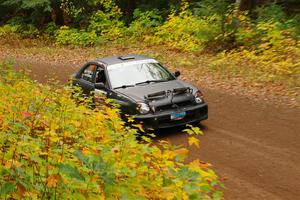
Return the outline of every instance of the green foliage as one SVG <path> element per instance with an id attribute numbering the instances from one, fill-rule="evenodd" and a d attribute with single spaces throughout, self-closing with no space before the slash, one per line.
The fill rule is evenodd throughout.
<path id="1" fill-rule="evenodd" d="M 238 20 L 238 25 L 236 30 L 233 34 L 235 41 L 235 45 L 236 49 L 219 54 L 217 58 L 212 64 L 213 68 L 226 73 L 235 73 L 236 76 L 241 76 L 265 82 L 276 82 L 280 84 L 284 82 L 293 88 L 300 88 L 300 82 L 298 74 L 300 74 L 299 58 L 300 54 L 299 41 L 299 35 L 297 31 L 297 17 L 290 18 L 286 15 L 281 7 L 273 4 L 268 6 L 264 6 L 257 9 L 257 19 L 253 20 L 247 13 L 240 13 L 235 15 L 236 20 Z"/>
<path id="2" fill-rule="evenodd" d="M 79 104 L 72 100 L 67 89 L 35 83 L 23 75 L 15 72 L 7 64 L 0 64 L 0 81 L 0 195 L 0 199 L 186 199 L 190 198 L 197 199 L 221 199 L 218 180 L 214 172 L 210 169 L 208 164 L 201 163 L 197 160 L 185 165 L 183 159 L 189 151 L 185 149 L 171 146 L 162 140 L 155 145 L 146 142 L 140 143 L 135 138 L 136 130 L 124 127 L 124 123 L 119 117 L 118 109 L 105 106 L 94 110 L 88 109 L 85 103 Z M 197 145 L 197 139 L 195 138 L 189 141 L 190 145 Z M 196 128 L 188 131 L 190 135 L 193 131 L 199 135 L 200 131 Z"/>
<path id="3" fill-rule="evenodd" d="M 209 17 L 213 15 L 222 16 L 222 18 L 225 18 L 226 14 L 228 11 L 228 7 L 229 7 L 231 3 L 229 1 L 225 0 L 214 0 L 216 1 L 208 0 L 203 0 L 199 2 L 197 2 L 195 3 L 192 9 L 192 11 L 196 16 L 203 17 Z"/>
<path id="4" fill-rule="evenodd" d="M 51 1 L 47 0 L 7 0 L 2 3 L 4 5 L 17 7 L 17 9 L 21 9 L 28 10 L 32 9 L 36 11 L 39 9 L 43 9 L 40 11 L 44 12 L 47 11 L 51 11 Z"/>
<path id="5" fill-rule="evenodd" d="M 129 36 L 135 38 L 143 38 L 147 35 L 150 35 L 154 33 L 157 29 L 157 27 L 161 25 L 163 21 L 163 19 L 159 10 L 155 9 L 147 11 L 144 11 L 144 12 L 139 9 L 135 9 L 134 13 L 133 14 L 133 19 L 134 19 L 126 31 Z"/>
<path id="6" fill-rule="evenodd" d="M 44 30 L 44 34 L 45 33 L 50 36 L 54 36 L 56 32 L 59 28 L 54 22 L 50 22 L 50 24 L 49 22 Z"/>
<path id="7" fill-rule="evenodd" d="M 88 3 L 85 1 L 77 1 L 65 0 L 61 0 L 60 7 L 63 11 L 73 22 L 77 24 L 78 23 L 82 20 L 83 20 L 84 17 L 89 17 L 85 15 L 85 5 Z"/>
<path id="8" fill-rule="evenodd" d="M 262 82 L 273 82 L 286 85 L 287 86 L 294 89 L 300 88 L 300 76 L 299 78 L 300 70 L 300 47 L 299 42 L 288 36 L 284 36 L 283 33 L 275 31 L 275 32 L 270 33 L 269 37 L 261 38 L 266 41 L 258 46 L 253 47 L 255 48 L 242 47 L 238 50 L 234 50 L 227 52 L 220 53 L 212 63 L 211 66 L 219 71 L 222 71 L 227 74 L 235 73 L 234 76 L 241 76 L 251 80 L 258 80 Z"/>
<path id="9" fill-rule="evenodd" d="M 208 42 L 214 39 L 220 32 L 218 26 L 214 23 L 214 18 L 200 19 L 190 13 L 187 9 L 187 5 L 181 9 L 183 10 L 177 15 L 174 13 L 170 15 L 168 20 L 163 25 L 159 27 L 157 32 L 155 33 L 155 37 L 151 39 L 158 43 L 163 43 L 168 45 L 174 48 L 186 51 L 193 51 L 202 50 Z"/>
<path id="10" fill-rule="evenodd" d="M 295 15 L 292 19 L 293 23 L 294 23 L 295 31 L 296 36 L 299 41 L 300 39 L 300 14 Z"/>
<path id="11" fill-rule="evenodd" d="M 94 45 L 100 42 L 101 42 L 101 38 L 93 31 L 92 32 L 78 31 L 77 29 L 66 27 L 68 26 L 62 26 L 56 33 L 56 43 L 58 44 L 76 46 L 89 46 Z"/>
<path id="12" fill-rule="evenodd" d="M 262 44 L 265 45 L 272 46 L 276 45 L 286 38 L 297 39 L 297 35 L 296 18 L 288 19 L 283 10 L 280 6 L 277 6 L 272 4 L 269 6 L 265 6 L 257 9 L 258 17 L 254 22 L 251 18 L 245 14 L 239 15 L 239 19 L 240 23 L 239 27 L 236 33 L 236 41 L 238 45 L 243 45 L 253 48 L 255 44 L 256 47 Z"/>
<path id="13" fill-rule="evenodd" d="M 13 34 L 18 33 L 19 28 L 20 28 L 19 26 L 5 25 L 2 27 L 0 27 L 0 37 L 5 37 L 9 35 L 11 36 Z"/>
<path id="14" fill-rule="evenodd" d="M 64 13 L 59 13 L 57 8 L 52 10 L 55 16 L 63 15 L 62 22 L 68 25 L 59 28 L 54 22 L 49 23 L 43 31 L 38 31 L 37 26 L 39 18 L 42 24 L 44 20 L 43 16 L 37 17 L 32 15 L 33 11 L 39 13 L 49 13 L 48 0 L 38 0 L 32 1 L 22 0 L 7 1 L 7 0 L 0 1 L 17 13 L 0 28 L 0 36 L 6 38 L 32 38 L 39 37 L 42 32 L 55 38 L 56 44 L 76 46 L 90 46 L 113 41 L 123 41 L 128 39 L 141 41 L 155 45 L 160 44 L 170 48 L 188 52 L 210 51 L 217 54 L 217 59 L 211 64 L 212 68 L 232 75 L 258 79 L 262 81 L 283 83 L 287 82 L 294 87 L 299 87 L 299 67 L 300 15 L 292 15 L 286 12 L 284 7 L 274 4 L 266 4 L 250 11 L 243 12 L 236 10 L 236 6 L 232 1 L 224 0 L 210 0 L 173 2 L 159 1 L 148 2 L 144 1 L 135 1 L 137 8 L 129 6 L 125 1 L 107 0 L 90 0 L 78 1 L 64 0 L 58 3 L 52 2 L 51 6 L 61 8 Z M 185 65 L 193 66 L 192 63 L 181 62 Z M 124 22 L 126 17 L 126 22 L 130 22 L 127 28 Z M 247 70 L 247 66 L 253 66 L 252 70 Z M 162 5 L 155 10 L 154 5 Z M 167 13 L 172 13 L 166 18 Z M 30 19 L 26 13 L 30 13 Z M 171 7 L 166 9 L 167 4 Z"/>
<path id="15" fill-rule="evenodd" d="M 51 6 L 51 1 L 49 0 L 5 0 L 0 2 L 3 5 L 12 8 L 14 11 L 14 17 L 19 15 L 20 16 L 24 15 L 24 13 L 29 12 L 30 12 L 30 17 L 28 18 L 30 21 L 30 23 L 34 23 L 35 24 L 42 18 L 43 18 L 45 13 L 50 13 L 52 9 Z"/>
<path id="16" fill-rule="evenodd" d="M 287 19 L 287 17 L 281 6 L 274 4 L 269 4 L 269 5 L 258 7 L 256 11 L 257 11 L 257 16 L 258 16 L 256 20 L 259 22 L 267 22 L 271 21 L 276 22 L 285 22 Z"/>
<path id="17" fill-rule="evenodd" d="M 124 24 L 120 19 L 122 16 L 121 10 L 118 7 L 113 0 L 103 0 L 83 1 L 85 2 L 78 1 L 74 1 L 64 0 L 62 3 L 62 7 L 65 13 L 69 15 L 73 20 L 75 22 L 81 23 L 85 26 L 78 28 L 82 29 L 86 29 L 90 33 L 94 33 L 99 36 L 106 40 L 115 40 L 123 36 L 122 29 L 124 28 Z"/>
<path id="18" fill-rule="evenodd" d="M 119 8 L 115 3 L 113 0 L 98 0 L 94 2 L 99 4 L 103 6 L 103 10 L 99 10 L 94 13 L 91 17 L 89 23 L 88 30 L 90 31 L 94 31 L 105 39 L 108 40 L 115 40 L 123 36 L 122 29 L 124 28 L 124 24 L 123 23 L 120 19 L 122 16 L 121 10 Z"/>
<path id="19" fill-rule="evenodd" d="M 2 27 L 0 27 L 0 36 L 5 37 L 11 37 L 15 36 L 16 37 L 20 36 L 24 38 L 34 38 L 38 36 L 39 34 L 39 32 L 37 28 L 32 24 L 7 24 Z"/>
<path id="20" fill-rule="evenodd" d="M 93 14 L 89 22 L 88 30 L 90 31 L 94 31 L 96 34 L 101 36 L 108 40 L 115 40 L 121 37 L 122 37 L 122 30 L 124 26 L 123 21 L 119 21 L 118 17 L 117 19 L 115 13 L 105 13 L 102 11 L 97 11 L 97 12 Z"/>

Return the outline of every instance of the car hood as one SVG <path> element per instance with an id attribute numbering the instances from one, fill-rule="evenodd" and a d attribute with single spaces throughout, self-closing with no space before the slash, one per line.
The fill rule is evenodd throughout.
<path id="1" fill-rule="evenodd" d="M 180 80 L 174 80 L 170 81 L 164 82 L 145 84 L 146 85 L 139 85 L 134 87 L 122 88 L 116 90 L 117 92 L 122 94 L 138 102 L 139 101 L 143 101 L 147 100 L 147 96 L 152 94 L 169 91 L 172 91 L 177 88 L 189 88 L 193 90 L 193 94 L 197 89 L 191 85 Z M 183 95 L 186 96 L 188 95 Z"/>

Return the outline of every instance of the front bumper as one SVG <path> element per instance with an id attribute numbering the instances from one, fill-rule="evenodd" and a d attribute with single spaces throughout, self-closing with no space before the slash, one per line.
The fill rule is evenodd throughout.
<path id="1" fill-rule="evenodd" d="M 142 123 L 144 128 L 147 129 L 158 129 L 167 128 L 184 125 L 187 124 L 197 122 L 204 120 L 208 118 L 208 107 L 206 103 L 201 103 L 203 104 L 192 105 L 183 107 L 176 109 L 161 111 L 162 112 L 151 113 L 144 115 L 138 115 L 134 117 L 135 121 L 139 123 L 141 122 Z M 176 113 L 179 112 L 186 112 L 186 116 L 183 118 L 179 120 L 171 120 L 171 115 L 172 113 Z"/>

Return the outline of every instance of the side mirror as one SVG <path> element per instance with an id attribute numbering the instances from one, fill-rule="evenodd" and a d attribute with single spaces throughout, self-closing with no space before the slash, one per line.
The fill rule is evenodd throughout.
<path id="1" fill-rule="evenodd" d="M 104 84 L 105 83 L 100 82 L 99 83 L 95 83 L 95 89 L 102 90 L 104 90 L 106 88 Z"/>
<path id="2" fill-rule="evenodd" d="M 181 71 L 176 70 L 178 71 L 176 71 L 173 73 L 175 77 L 179 77 L 181 73 L 179 72 Z"/>

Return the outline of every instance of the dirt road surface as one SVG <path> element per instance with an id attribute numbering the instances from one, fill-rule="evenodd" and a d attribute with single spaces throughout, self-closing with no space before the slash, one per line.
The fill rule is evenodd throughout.
<path id="1" fill-rule="evenodd" d="M 209 106 L 209 119 L 199 125 L 206 135 L 200 137 L 201 143 L 201 149 L 194 148 L 190 149 L 191 154 L 189 159 L 192 160 L 198 158 L 212 164 L 214 169 L 225 184 L 225 199 L 242 200 L 254 199 L 279 200 L 293 200 L 300 199 L 300 108 L 293 108 L 283 105 L 273 105 L 267 102 L 258 102 L 242 96 L 232 95 L 228 94 L 224 91 L 202 88 Z M 56 78 L 65 84 L 68 79 L 69 75 L 76 71 L 80 66 L 71 67 L 60 65 L 60 66 L 32 63 L 32 77 L 44 83 L 48 78 Z M 174 144 L 178 144 L 186 146 L 186 135 L 176 129 L 170 129 L 161 133 L 157 139 L 167 139 Z"/>

